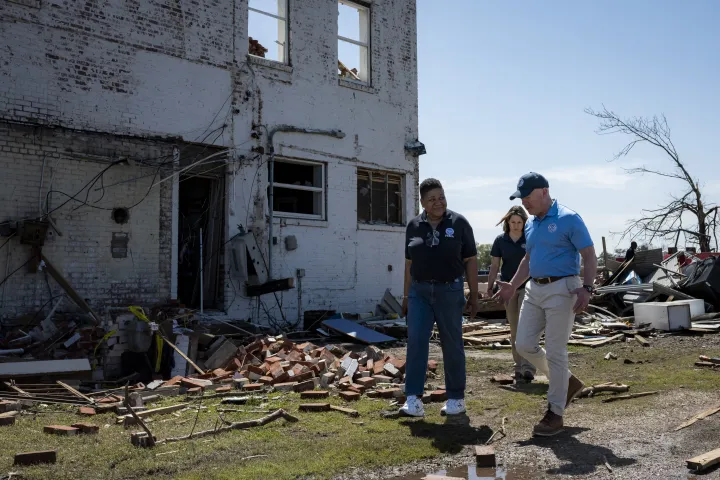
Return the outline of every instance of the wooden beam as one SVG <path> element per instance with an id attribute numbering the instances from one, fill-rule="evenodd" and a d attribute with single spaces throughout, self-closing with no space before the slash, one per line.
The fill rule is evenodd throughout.
<path id="1" fill-rule="evenodd" d="M 163 340 L 172 348 L 184 358 L 195 370 L 201 374 L 201 375 L 206 373 L 198 366 L 183 352 L 163 335 L 158 330 L 158 333 Z"/>
<path id="2" fill-rule="evenodd" d="M 265 283 L 258 285 L 246 285 L 246 295 L 249 297 L 255 297 L 274 292 L 289 290 L 294 288 L 294 278 L 284 278 L 286 279 L 271 280 Z"/>
<path id="3" fill-rule="evenodd" d="M 719 448 L 703 454 L 692 458 L 686 461 L 687 467 L 695 471 L 700 471 L 708 468 L 716 464 L 720 463 L 720 448 Z"/>
<path id="4" fill-rule="evenodd" d="M 57 384 L 62 387 L 75 396 L 84 400 L 90 403 L 95 403 L 94 399 L 88 397 L 76 390 L 72 387 L 60 381 L 57 381 Z"/>
<path id="5" fill-rule="evenodd" d="M 45 254 L 40 253 L 41 258 L 45 264 L 47 271 L 66 292 L 75 303 L 94 318 L 96 322 L 100 322 L 100 318 L 85 301 L 74 289 L 62 275 L 44 255 Z"/>
<path id="6" fill-rule="evenodd" d="M 695 423 L 700 420 L 715 414 L 715 413 L 720 412 L 720 406 L 715 407 L 711 408 L 700 413 L 694 416 L 690 419 L 676 428 L 675 427 L 675 431 L 677 431 L 687 427 Z"/>

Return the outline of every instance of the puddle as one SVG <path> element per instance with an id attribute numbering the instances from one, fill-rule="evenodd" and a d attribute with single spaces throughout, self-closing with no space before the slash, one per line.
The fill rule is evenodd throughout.
<path id="1" fill-rule="evenodd" d="M 503 467 L 493 468 L 482 468 L 471 465 L 459 467 L 446 470 L 441 470 L 425 473 L 417 473 L 400 477 L 395 477 L 391 480 L 437 480 L 446 479 L 481 480 L 531 480 L 537 477 L 531 469 L 523 468 L 507 468 Z"/>

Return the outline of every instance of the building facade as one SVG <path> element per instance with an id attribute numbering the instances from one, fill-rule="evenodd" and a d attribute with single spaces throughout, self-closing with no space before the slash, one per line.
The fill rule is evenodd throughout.
<path id="1" fill-rule="evenodd" d="M 423 151 L 418 139 L 416 26 L 415 1 L 282 0 L 111 1 L 0 0 L 0 129 L 0 244 L 7 243 L 0 252 L 0 314 L 6 317 L 35 312 L 64 291 L 31 258 L 34 247 L 21 235 L 39 218 L 48 224 L 41 252 L 95 311 L 136 304 L 149 305 L 175 299 L 186 305 L 274 326 L 298 326 L 305 310 L 372 311 L 387 287 L 400 296 L 403 276 L 404 223 L 418 210 L 418 155 Z M 278 279 L 292 282 L 292 288 L 256 297 L 249 294 L 246 286 Z"/>

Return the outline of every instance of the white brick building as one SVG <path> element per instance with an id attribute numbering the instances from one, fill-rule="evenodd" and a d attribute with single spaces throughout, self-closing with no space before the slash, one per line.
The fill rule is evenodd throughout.
<path id="1" fill-rule="evenodd" d="M 387 0 L 201 0 L 197 2 L 123 1 L 0 0 L 0 234 L 8 235 L 19 220 L 50 217 L 56 228 L 50 228 L 42 251 L 96 311 L 133 304 L 147 305 L 176 298 L 190 306 L 199 306 L 199 233 L 202 226 L 205 255 L 204 308 L 225 311 L 231 318 L 295 323 L 305 310 L 371 311 L 388 287 L 398 296 L 402 290 L 404 222 L 417 211 L 418 152 L 405 146 L 417 143 L 417 73 L 415 0 Z M 24 265 L 32 249 L 15 237 L 0 237 L 0 279 L 18 269 L 0 288 L 0 316 L 34 312 L 62 290 L 55 282 Z M 272 279 L 295 278 L 293 289 L 252 299 L 246 295 L 246 281 L 259 282 L 269 261 Z M 274 164 L 273 213 L 269 208 L 269 165 Z M 253 272 L 253 258 L 261 262 Z"/>

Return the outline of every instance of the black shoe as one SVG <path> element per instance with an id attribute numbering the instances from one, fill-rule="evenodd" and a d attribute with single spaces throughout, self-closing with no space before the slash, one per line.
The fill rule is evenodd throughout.
<path id="1" fill-rule="evenodd" d="M 526 384 L 527 383 L 531 383 L 534 379 L 534 374 L 530 372 L 525 372 L 522 376 Z"/>

